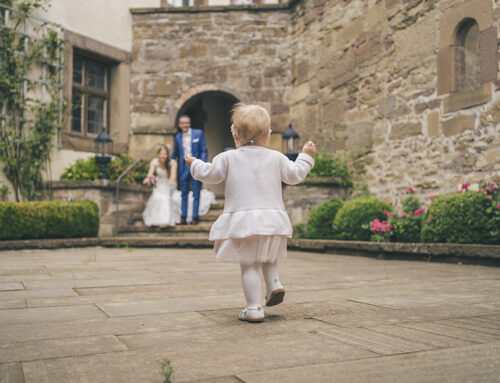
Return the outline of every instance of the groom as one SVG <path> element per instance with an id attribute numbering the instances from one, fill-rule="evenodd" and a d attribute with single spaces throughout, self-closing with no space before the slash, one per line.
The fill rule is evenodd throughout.
<path id="1" fill-rule="evenodd" d="M 202 130 L 196 129 L 191 129 L 191 121 L 189 115 L 181 115 L 179 119 L 178 125 L 181 130 L 175 137 L 173 154 L 171 156 L 172 159 L 177 159 L 178 165 L 178 176 L 182 199 L 182 203 L 181 224 L 186 224 L 188 197 L 191 184 L 192 188 L 194 201 L 193 206 L 193 211 L 191 224 L 198 224 L 199 220 L 199 203 L 201 186 L 201 182 L 192 178 L 190 171 L 184 159 L 187 154 L 205 161 L 207 160 L 207 153 L 204 134 Z"/>

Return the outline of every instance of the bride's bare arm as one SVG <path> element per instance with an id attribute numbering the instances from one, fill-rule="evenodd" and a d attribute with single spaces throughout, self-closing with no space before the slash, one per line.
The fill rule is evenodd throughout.
<path id="1" fill-rule="evenodd" d="M 148 173 L 146 178 L 143 180 L 143 184 L 148 184 L 152 177 L 153 177 L 155 169 L 155 159 L 151 160 Z"/>
<path id="2" fill-rule="evenodd" d="M 170 159 L 170 174 L 169 181 L 171 185 L 175 184 L 177 176 L 177 162 L 178 161 Z"/>

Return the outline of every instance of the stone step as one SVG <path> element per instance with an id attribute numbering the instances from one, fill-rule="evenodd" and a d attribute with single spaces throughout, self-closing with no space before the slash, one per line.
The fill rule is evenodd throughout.
<path id="1" fill-rule="evenodd" d="M 199 217 L 201 222 L 211 222 L 213 223 L 219 216 L 222 212 L 221 210 L 220 214 L 214 213 L 213 214 L 211 209 L 210 212 L 205 215 Z M 131 222 L 135 225 L 141 224 L 143 222 L 143 218 L 142 213 L 134 213 L 132 216 Z"/>
<path id="2" fill-rule="evenodd" d="M 213 242 L 208 240 L 208 234 L 204 237 L 198 237 L 192 236 L 188 237 L 180 236 L 171 236 L 155 235 L 150 237 L 147 235 L 119 235 L 118 244 L 136 247 L 199 247 L 210 248 L 213 246 Z M 116 246 L 117 241 L 116 237 L 107 240 L 103 239 L 103 246 Z"/>
<path id="3" fill-rule="evenodd" d="M 173 227 L 163 226 L 150 226 L 150 227 L 143 225 L 128 225 L 120 227 L 119 230 L 120 233 L 188 233 L 199 232 L 208 233 L 212 225 L 209 223 L 201 223 L 197 225 L 177 225 Z"/>
<path id="4" fill-rule="evenodd" d="M 145 238 L 149 238 L 152 240 L 158 240 L 174 238 L 181 238 L 186 241 L 190 239 L 190 238 L 198 240 L 203 239 L 208 241 L 209 236 L 209 232 L 119 232 L 118 238 L 124 237 Z"/>

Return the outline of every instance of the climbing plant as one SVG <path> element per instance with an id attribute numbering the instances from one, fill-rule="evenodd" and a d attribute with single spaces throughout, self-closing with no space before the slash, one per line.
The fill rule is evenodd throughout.
<path id="1" fill-rule="evenodd" d="M 7 178 L 12 184 L 17 201 L 41 199 L 44 189 L 43 174 L 48 171 L 51 150 L 54 145 L 55 137 L 62 124 L 61 81 L 63 42 L 58 28 L 45 22 L 32 22 L 30 16 L 36 9 L 48 7 L 49 0 L 0 0 L 0 163 Z"/>

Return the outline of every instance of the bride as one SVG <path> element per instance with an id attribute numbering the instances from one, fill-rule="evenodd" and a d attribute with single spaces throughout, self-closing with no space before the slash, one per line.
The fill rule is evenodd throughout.
<path id="1" fill-rule="evenodd" d="M 181 222 L 181 192 L 176 189 L 177 162 L 170 158 L 168 147 L 161 144 L 157 152 L 157 157 L 151 161 L 147 177 L 143 180 L 143 184 L 153 186 L 153 191 L 146 205 L 143 215 L 144 224 L 147 226 L 173 226 Z M 203 189 L 200 196 L 199 216 L 203 215 L 207 213 L 211 205 L 215 200 L 215 196 L 213 192 Z M 190 191 L 188 202 L 188 211 L 187 222 L 191 222 L 193 198 Z"/>

